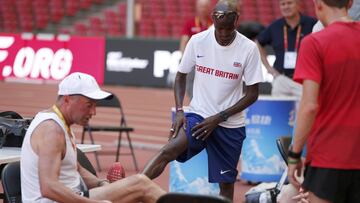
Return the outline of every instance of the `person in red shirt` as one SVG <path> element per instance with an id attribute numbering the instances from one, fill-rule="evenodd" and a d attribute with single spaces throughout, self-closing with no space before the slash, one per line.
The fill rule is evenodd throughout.
<path id="1" fill-rule="evenodd" d="M 197 0 L 196 3 L 196 16 L 187 20 L 184 25 L 183 28 L 181 35 L 180 44 L 179 50 L 183 53 L 188 42 L 192 35 L 193 35 L 208 29 L 212 24 L 212 21 L 210 17 L 211 4 L 210 0 Z M 190 72 L 187 77 L 188 84 L 186 88 L 187 95 L 188 95 L 190 99 L 192 98 L 192 94 L 194 75 L 194 71 Z"/>
<path id="2" fill-rule="evenodd" d="M 360 38 L 356 37 L 360 35 L 360 23 L 352 20 L 348 14 L 347 9 L 353 0 L 314 0 L 316 14 L 326 28 L 308 36 L 302 42 L 295 71 L 294 80 L 303 84 L 303 92 L 298 113 L 293 145 L 289 151 L 289 167 L 288 171 L 290 183 L 298 188 L 302 185 L 294 177 L 300 175 L 302 164 L 300 160 L 301 152 L 306 141 L 307 147 L 306 167 L 305 178 L 302 187 L 309 192 L 309 202 L 360 202 L 360 127 L 359 123 L 360 115 Z"/>
<path id="3" fill-rule="evenodd" d="M 191 36 L 207 29 L 212 25 L 212 22 L 210 16 L 211 3 L 210 0 L 197 0 L 196 3 L 196 16 L 187 20 L 184 25 L 182 30 L 180 42 L 180 52 L 184 52 L 185 47 Z"/>

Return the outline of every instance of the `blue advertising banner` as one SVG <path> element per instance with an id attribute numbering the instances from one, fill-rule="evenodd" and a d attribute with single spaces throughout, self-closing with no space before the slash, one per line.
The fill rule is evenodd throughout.
<path id="1" fill-rule="evenodd" d="M 170 168 L 169 191 L 172 192 L 195 193 L 198 194 L 210 194 L 219 195 L 219 187 L 217 183 L 208 183 L 208 166 L 207 155 L 206 150 L 204 150 L 191 159 L 184 163 L 179 163 L 181 162 L 174 161 L 170 163 Z"/>
<path id="2" fill-rule="evenodd" d="M 198 154 L 191 159 L 184 163 L 174 161 L 170 163 L 169 191 L 172 192 L 195 193 L 198 194 L 210 194 L 219 195 L 219 188 L 218 184 L 208 182 L 208 158 L 206 150 L 204 150 Z M 174 119 L 175 113 L 175 108 L 172 108 L 172 119 Z M 187 107 L 184 107 L 185 115 L 187 111 L 188 113 Z"/>
<path id="3" fill-rule="evenodd" d="M 240 177 L 241 179 L 253 182 L 277 182 L 280 178 L 286 166 L 276 146 L 276 139 L 283 136 L 292 136 L 295 114 L 295 99 L 289 98 L 280 98 L 262 97 L 246 110 L 246 133 L 247 137 L 244 142 L 241 159 L 241 169 L 242 169 Z"/>

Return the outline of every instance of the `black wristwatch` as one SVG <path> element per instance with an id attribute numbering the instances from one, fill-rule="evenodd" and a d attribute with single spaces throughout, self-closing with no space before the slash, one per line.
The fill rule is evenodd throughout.
<path id="1" fill-rule="evenodd" d="M 228 113 L 224 111 L 221 111 L 219 114 L 219 115 L 223 121 L 227 121 L 229 117 Z"/>
<path id="2" fill-rule="evenodd" d="M 288 157 L 295 159 L 300 159 L 301 157 L 302 151 L 301 151 L 298 153 L 292 151 L 292 145 L 290 145 L 288 152 Z"/>

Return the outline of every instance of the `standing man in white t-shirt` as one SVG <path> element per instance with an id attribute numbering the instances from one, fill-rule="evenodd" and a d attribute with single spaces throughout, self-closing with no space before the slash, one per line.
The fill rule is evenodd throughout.
<path id="1" fill-rule="evenodd" d="M 152 179 L 160 175 L 168 163 L 173 160 L 185 162 L 206 148 L 208 154 L 209 172 L 209 182 L 219 183 L 220 189 L 220 195 L 233 199 L 234 185 L 238 172 L 237 167 L 245 134 L 245 119 L 243 111 L 258 99 L 258 83 L 263 82 L 260 55 L 256 44 L 236 31 L 236 23 L 238 19 L 237 6 L 234 0 L 220 0 L 215 7 L 212 16 L 214 27 L 192 36 L 185 50 L 175 81 L 176 116 L 170 132 L 170 141 L 161 150 L 146 166 L 143 173 Z M 190 104 L 189 113 L 185 115 L 183 109 L 183 102 L 185 91 L 187 73 L 191 71 L 195 66 L 194 94 Z M 246 86 L 246 91 L 243 95 L 243 80 Z"/>

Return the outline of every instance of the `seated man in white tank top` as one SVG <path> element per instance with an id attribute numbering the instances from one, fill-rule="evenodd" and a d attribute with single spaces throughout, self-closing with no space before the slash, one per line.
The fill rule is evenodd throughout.
<path id="1" fill-rule="evenodd" d="M 73 124 L 86 125 L 91 117 L 96 114 L 96 100 L 105 99 L 111 96 L 111 94 L 100 89 L 95 79 L 91 75 L 80 73 L 72 73 L 63 80 L 59 85 L 58 98 L 54 105 L 50 108 L 38 113 L 30 125 L 23 142 L 21 154 L 21 180 L 22 200 L 24 203 L 31 202 L 64 202 L 69 203 L 74 202 L 134 202 L 155 203 L 159 197 L 165 193 L 163 190 L 143 175 L 136 175 L 123 179 L 117 181 L 110 184 L 102 179 L 98 178 L 79 165 L 77 159 L 75 138 L 70 126 Z M 85 184 L 87 189 L 83 189 Z"/>

